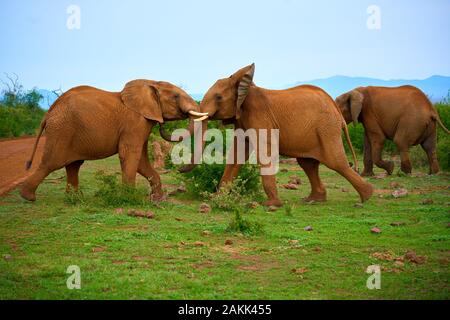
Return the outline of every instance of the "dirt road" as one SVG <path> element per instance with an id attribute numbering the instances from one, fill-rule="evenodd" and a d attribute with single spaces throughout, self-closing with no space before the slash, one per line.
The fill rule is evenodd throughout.
<path id="1" fill-rule="evenodd" d="M 7 140 L 0 141 L 0 197 L 13 189 L 25 179 L 30 174 L 37 168 L 41 159 L 43 147 L 45 142 L 45 137 L 41 137 L 38 147 L 36 155 L 34 159 L 32 168 L 29 172 L 25 170 L 25 163 L 30 158 L 34 143 L 36 138 L 33 137 L 27 138 Z"/>

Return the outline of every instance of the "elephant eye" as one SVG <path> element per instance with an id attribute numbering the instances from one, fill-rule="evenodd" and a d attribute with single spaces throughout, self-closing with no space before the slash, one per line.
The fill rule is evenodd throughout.
<path id="1" fill-rule="evenodd" d="M 175 94 L 174 97 L 174 98 L 177 102 L 180 98 L 180 95 L 179 94 Z"/>
<path id="2" fill-rule="evenodd" d="M 222 101 L 223 97 L 220 95 L 216 95 L 215 97 L 216 101 Z"/>

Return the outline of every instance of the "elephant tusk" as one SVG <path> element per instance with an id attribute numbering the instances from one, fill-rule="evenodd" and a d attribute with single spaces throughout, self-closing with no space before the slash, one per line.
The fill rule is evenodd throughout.
<path id="1" fill-rule="evenodd" d="M 190 114 L 194 116 L 198 116 L 202 117 L 204 116 L 208 116 L 208 113 L 202 113 L 191 110 L 190 112 L 189 110 L 189 114 Z"/>
<path id="2" fill-rule="evenodd" d="M 205 120 L 209 118 L 209 117 L 210 116 L 206 115 L 202 117 L 197 119 L 194 119 L 195 122 L 200 122 Z"/>

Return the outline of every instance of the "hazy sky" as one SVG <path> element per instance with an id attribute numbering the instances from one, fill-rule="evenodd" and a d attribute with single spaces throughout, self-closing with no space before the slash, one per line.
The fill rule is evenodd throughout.
<path id="1" fill-rule="evenodd" d="M 77 0 L 65 1 L 43 0 L 0 0 L 0 78 L 4 79 L 4 72 L 17 74 L 26 88 L 35 87 L 66 90 L 76 85 L 87 84 L 110 90 L 120 90 L 128 80 L 138 78 L 165 80 L 184 87 L 190 93 L 203 93 L 218 79 L 229 75 L 242 66 L 256 62 L 255 82 L 261 86 L 276 88 L 297 82 L 336 75 L 365 76 L 385 79 L 400 78 L 425 78 L 435 74 L 450 75 L 450 0 L 317 0 L 311 1 L 289 0 L 280 1 L 248 0 L 178 0 L 151 1 L 126 0 Z M 66 9 L 71 5 L 78 5 L 81 11 L 81 29 L 68 30 L 66 23 L 69 16 Z M 381 10 L 381 30 L 370 30 L 367 26 L 369 5 L 377 5 Z"/>

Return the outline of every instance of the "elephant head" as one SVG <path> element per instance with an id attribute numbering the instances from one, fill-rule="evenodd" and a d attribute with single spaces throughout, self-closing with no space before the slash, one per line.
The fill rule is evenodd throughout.
<path id="1" fill-rule="evenodd" d="M 170 135 L 164 130 L 163 123 L 167 121 L 184 119 L 190 117 L 190 124 L 189 129 L 191 134 L 193 134 L 194 126 L 194 120 L 203 119 L 207 115 L 198 112 L 198 107 L 196 103 L 185 91 L 174 85 L 167 82 L 147 80 L 135 80 L 126 84 L 120 95 L 125 105 L 149 120 L 155 121 L 159 123 L 161 136 L 166 140 L 173 142 L 179 142 L 171 139 Z"/>
<path id="2" fill-rule="evenodd" d="M 352 122 L 355 126 L 358 122 L 358 118 L 362 110 L 362 108 L 364 97 L 362 93 L 355 89 L 340 96 L 336 98 L 336 103 L 341 111 L 344 118 L 347 124 Z"/>
<path id="3" fill-rule="evenodd" d="M 228 78 L 218 80 L 206 93 L 200 105 L 201 114 L 205 114 L 199 120 L 203 120 L 202 127 L 202 142 L 199 146 L 202 150 L 197 150 L 197 154 L 201 154 L 202 151 L 205 144 L 204 133 L 207 130 L 208 118 L 227 121 L 227 122 L 241 118 L 242 106 L 248 94 L 253 78 L 256 65 L 252 64 L 239 70 Z M 195 160 L 193 158 L 192 164 L 181 169 L 180 172 L 187 172 L 193 169 Z"/>

